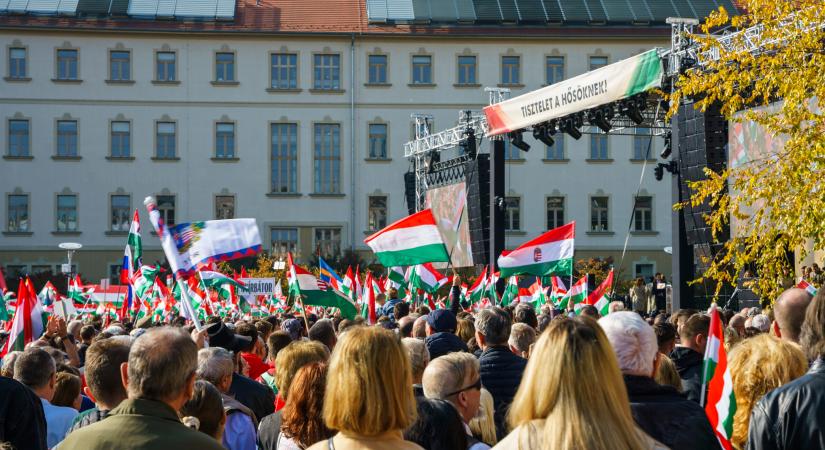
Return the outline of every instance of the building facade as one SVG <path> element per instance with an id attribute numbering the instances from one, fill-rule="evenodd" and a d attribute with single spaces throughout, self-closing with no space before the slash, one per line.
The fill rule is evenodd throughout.
<path id="1" fill-rule="evenodd" d="M 10 274 L 54 270 L 67 257 L 57 244 L 71 240 L 85 245 L 75 256 L 78 272 L 93 280 L 117 274 L 132 212 L 139 209 L 147 260 L 162 259 L 142 202 L 147 195 L 155 195 L 167 222 L 239 217 L 256 217 L 265 248 L 277 254 L 292 250 L 304 259 L 316 252 L 331 258 L 352 247 L 370 260 L 363 238 L 407 213 L 403 177 L 411 163 L 403 157 L 403 144 L 413 137 L 412 113 L 432 114 L 434 131 L 456 125 L 460 109 L 480 109 L 488 103 L 484 86 L 510 87 L 513 97 L 655 47 L 669 46 L 669 28 L 661 22 L 628 25 L 606 24 L 519 26 L 499 24 L 456 26 L 374 23 L 361 0 L 315 2 L 310 12 L 298 2 L 237 2 L 234 24 L 102 17 L 46 17 L 35 15 L 0 15 L 0 89 L 2 152 L 0 163 L 0 225 L 0 262 Z M 548 229 L 573 220 L 577 222 L 577 258 L 613 256 L 618 263 L 629 228 L 629 247 L 623 265 L 626 276 L 670 271 L 670 257 L 662 250 L 671 243 L 671 184 L 654 180 L 652 166 L 664 143 L 646 136 L 585 135 L 579 140 L 558 134 L 553 148 L 525 136 L 532 149 L 527 153 L 508 146 L 505 172 L 507 245 L 509 249 Z M 266 11 L 280 3 L 281 21 Z"/>

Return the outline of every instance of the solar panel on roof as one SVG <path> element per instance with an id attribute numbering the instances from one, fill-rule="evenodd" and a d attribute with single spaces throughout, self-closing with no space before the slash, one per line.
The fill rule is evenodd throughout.
<path id="1" fill-rule="evenodd" d="M 431 17 L 433 21 L 444 22 L 452 22 L 457 20 L 458 18 L 456 7 L 454 0 L 429 0 L 429 5 Z"/>
<path id="2" fill-rule="evenodd" d="M 475 21 L 477 18 L 473 1 L 471 0 L 455 0 L 456 11 L 458 15 L 459 21 Z"/>
<path id="3" fill-rule="evenodd" d="M 664 22 L 667 17 L 679 17 L 680 13 L 676 10 L 670 0 L 647 0 L 647 4 L 653 17 L 653 20 L 657 22 Z"/>
<path id="4" fill-rule="evenodd" d="M 475 9 L 475 13 L 477 20 L 490 22 L 491 21 L 497 22 L 502 20 L 501 12 L 497 0 L 474 0 Z"/>
<path id="5" fill-rule="evenodd" d="M 584 22 L 591 20 L 591 17 L 585 5 L 583 0 L 561 0 L 562 5 L 563 4 L 565 20 L 567 21 Z"/>
<path id="6" fill-rule="evenodd" d="M 589 12 L 592 21 L 607 21 L 607 16 L 602 5 L 600 0 L 584 0 Z"/>
<path id="7" fill-rule="evenodd" d="M 235 15 L 236 4 L 236 0 L 217 0 L 217 3 L 215 13 L 215 18 L 218 20 L 230 20 L 234 19 Z"/>
<path id="8" fill-rule="evenodd" d="M 59 0 L 29 0 L 29 1 L 26 7 L 26 12 L 37 14 L 56 14 L 58 6 Z"/>
<path id="9" fill-rule="evenodd" d="M 128 9 L 129 5 L 129 0 L 112 0 L 110 4 L 109 14 L 114 15 L 123 15 L 127 14 Z"/>
<path id="10" fill-rule="evenodd" d="M 731 0 L 716 0 L 720 7 L 721 6 L 725 8 L 728 12 L 732 14 L 738 10 Z"/>
<path id="11" fill-rule="evenodd" d="M 175 8 L 176 0 L 156 0 L 157 5 L 156 14 L 157 17 L 174 17 Z"/>
<path id="12" fill-rule="evenodd" d="M 96 16 L 94 15 L 106 15 L 109 13 L 109 9 L 111 0 L 79 0 L 77 7 L 77 14 Z"/>
<path id="13" fill-rule="evenodd" d="M 516 0 L 516 4 L 517 4 L 521 21 L 526 22 L 543 22 L 547 20 L 544 10 L 540 0 Z"/>
<path id="14" fill-rule="evenodd" d="M 629 4 L 626 0 L 603 0 L 602 4 L 609 22 L 630 22 L 638 19 L 637 18 Z M 642 3 L 641 1 L 636 3 Z"/>
<path id="15" fill-rule="evenodd" d="M 652 21 L 653 17 L 648 6 L 648 1 L 638 3 L 626 0 L 635 17 L 637 21 Z"/>
<path id="16" fill-rule="evenodd" d="M 177 0 L 175 3 L 174 12 L 174 16 L 179 17 L 215 17 L 215 13 L 217 4 L 217 0 Z"/>
<path id="17" fill-rule="evenodd" d="M 519 12 L 515 3 L 515 0 L 499 0 L 499 4 L 502 15 L 503 21 L 508 22 L 516 22 L 520 20 Z"/>
<path id="18" fill-rule="evenodd" d="M 564 20 L 564 14 L 561 6 L 558 0 L 542 0 L 547 16 L 549 21 L 559 22 Z"/>
<path id="19" fill-rule="evenodd" d="M 672 5 L 675 11 L 674 17 L 696 17 L 696 14 L 689 2 L 689 0 L 683 0 L 681 1 L 671 2 Z"/>
<path id="20" fill-rule="evenodd" d="M 393 20 L 408 21 L 415 19 L 412 1 L 410 0 L 387 0 L 387 6 L 388 18 Z"/>
<path id="21" fill-rule="evenodd" d="M 413 11 L 414 17 L 416 21 L 429 21 L 431 18 L 430 4 L 429 0 L 412 0 Z"/>
<path id="22" fill-rule="evenodd" d="M 128 15 L 132 16 L 145 17 L 153 17 L 156 15 L 157 7 L 157 0 L 130 0 L 127 11 Z"/>
<path id="23" fill-rule="evenodd" d="M 386 0 L 366 0 L 368 20 L 372 22 L 385 22 L 387 19 L 387 11 Z"/>
<path id="24" fill-rule="evenodd" d="M 59 5 L 58 3 L 57 13 L 63 15 L 75 15 L 77 10 L 78 0 L 60 0 Z"/>
<path id="25" fill-rule="evenodd" d="M 9 0 L 0 0 L 0 13 L 6 12 L 8 9 Z"/>
<path id="26" fill-rule="evenodd" d="M 697 15 L 695 17 L 701 21 L 708 16 L 711 12 L 717 8 L 716 3 L 712 0 L 688 0 L 692 5 L 694 10 Z"/>
<path id="27" fill-rule="evenodd" d="M 28 0 L 10 0 L 8 7 L 8 11 L 16 13 L 25 13 L 28 2 Z"/>

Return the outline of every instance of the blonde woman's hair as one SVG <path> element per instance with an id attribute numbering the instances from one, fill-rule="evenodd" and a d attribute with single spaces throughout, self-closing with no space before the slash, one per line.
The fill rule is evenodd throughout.
<path id="1" fill-rule="evenodd" d="M 275 375 L 275 382 L 282 399 L 286 400 L 290 385 L 298 370 L 304 366 L 316 362 L 326 362 L 329 358 L 329 351 L 327 347 L 319 342 L 315 341 L 293 341 L 279 352 L 276 358 L 275 365 L 277 369 Z"/>
<path id="2" fill-rule="evenodd" d="M 655 373 L 654 379 L 657 384 L 675 387 L 674 388 L 681 393 L 683 389 L 682 382 L 675 365 L 671 358 L 665 354 L 659 353 L 659 364 Z"/>
<path id="3" fill-rule="evenodd" d="M 328 372 L 323 413 L 327 427 L 361 436 L 373 436 L 393 430 L 405 430 L 415 421 L 417 412 L 412 387 L 411 365 L 408 354 L 395 334 L 380 327 L 358 327 L 349 330 L 338 343 L 333 352 Z"/>
<path id="4" fill-rule="evenodd" d="M 807 360 L 799 345 L 766 334 L 761 334 L 744 340 L 734 347 L 729 357 L 728 363 L 731 374 L 736 402 L 736 408 L 731 443 L 737 448 L 743 448 L 747 439 L 750 415 L 757 401 L 770 391 L 787 383 L 805 374 L 808 368 Z"/>
<path id="5" fill-rule="evenodd" d="M 644 448 L 645 436 L 636 429 L 631 413 L 626 388 L 611 345 L 596 321 L 586 316 L 553 320 L 536 344 L 509 412 L 508 419 L 511 428 L 522 426 L 536 428 L 537 432 L 517 435 L 519 448 L 542 449 L 634 450 Z M 531 421 L 544 418 L 543 426 Z"/>
<path id="6" fill-rule="evenodd" d="M 492 394 L 482 387 L 481 392 L 479 413 L 470 421 L 469 425 L 474 437 L 491 446 L 495 446 L 498 443 L 494 419 L 494 404 Z"/>

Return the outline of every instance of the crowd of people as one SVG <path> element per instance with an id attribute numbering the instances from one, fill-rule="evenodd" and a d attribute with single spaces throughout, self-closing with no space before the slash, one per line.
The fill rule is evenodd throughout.
<path id="1" fill-rule="evenodd" d="M 583 308 L 578 315 L 543 307 L 538 314 L 531 305 L 518 304 L 469 312 L 460 306 L 460 278 L 455 276 L 448 309 L 412 308 L 392 291 L 378 299 L 378 323 L 369 326 L 363 319 L 342 319 L 336 314 L 281 315 L 232 321 L 211 316 L 199 330 L 180 317 L 167 324 L 81 322 L 50 318 L 46 331 L 21 351 L 7 353 L 0 367 L 0 444 L 1 449 L 228 449 L 232 450 L 461 449 L 720 449 L 720 444 L 703 408 L 703 355 L 708 344 L 710 316 L 690 309 L 641 315 L 616 301 L 603 318 L 595 308 Z M 769 308 L 721 312 L 736 403 L 732 443 L 735 448 L 751 450 L 825 448 L 825 290 L 813 297 L 803 289 L 789 288 Z"/>

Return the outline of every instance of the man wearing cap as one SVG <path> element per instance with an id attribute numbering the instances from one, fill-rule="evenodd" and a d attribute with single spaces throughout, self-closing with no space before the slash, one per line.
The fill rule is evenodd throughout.
<path id="1" fill-rule="evenodd" d="M 221 347 L 234 353 L 236 364 L 236 369 L 232 377 L 229 394 L 242 404 L 251 410 L 259 420 L 264 417 L 274 412 L 275 394 L 268 386 L 241 375 L 238 371 L 241 350 L 249 346 L 251 342 L 251 338 L 233 333 L 220 319 L 214 321 L 207 326 L 210 347 Z"/>
<path id="2" fill-rule="evenodd" d="M 460 351 L 468 352 L 467 344 L 454 334 L 457 324 L 456 316 L 450 310 L 436 310 L 429 313 L 426 317 L 426 336 L 425 343 L 430 355 L 431 360 L 443 355 L 453 352 Z"/>

